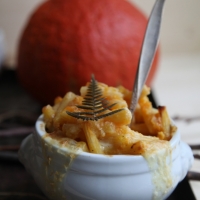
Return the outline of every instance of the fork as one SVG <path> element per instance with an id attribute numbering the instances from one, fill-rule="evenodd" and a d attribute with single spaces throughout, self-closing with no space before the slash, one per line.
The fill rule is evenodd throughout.
<path id="1" fill-rule="evenodd" d="M 133 92 L 131 101 L 130 110 L 132 114 L 132 118 L 130 126 L 134 121 L 134 111 L 136 106 L 142 89 L 144 85 L 150 69 L 155 53 L 157 47 L 160 29 L 162 14 L 163 8 L 165 1 L 166 0 L 157 0 L 155 3 L 148 21 L 147 27 L 143 43 L 138 66 L 136 75 L 133 88 Z"/>

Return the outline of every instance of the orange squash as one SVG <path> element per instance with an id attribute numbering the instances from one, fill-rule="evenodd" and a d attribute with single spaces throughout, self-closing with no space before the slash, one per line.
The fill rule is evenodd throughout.
<path id="1" fill-rule="evenodd" d="M 147 19 L 143 13 L 134 5 L 124 0 L 48 0 L 40 5 L 33 13 L 27 23 L 20 39 L 18 51 L 17 66 L 17 72 L 20 83 L 24 86 L 30 94 L 42 103 L 52 103 L 56 96 L 63 96 L 66 92 L 71 91 L 78 93 L 81 86 L 91 79 L 91 74 L 95 75 L 96 80 L 103 82 L 111 86 L 122 85 L 128 89 L 132 88 L 137 67 L 143 39 L 147 23 Z M 159 51 L 157 51 L 147 82 L 150 86 L 158 65 Z"/>

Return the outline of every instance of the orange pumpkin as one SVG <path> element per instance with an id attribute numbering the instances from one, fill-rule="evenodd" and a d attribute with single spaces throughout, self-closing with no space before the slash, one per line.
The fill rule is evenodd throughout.
<path id="1" fill-rule="evenodd" d="M 95 75 L 96 80 L 103 82 L 111 86 L 122 85 L 128 89 L 132 89 L 144 35 L 147 23 L 147 19 L 141 11 L 134 5 L 124 0 L 48 0 L 38 7 L 31 16 L 24 30 L 19 43 L 18 56 L 17 72 L 19 80 L 29 93 L 38 100 L 43 103 L 52 103 L 55 96 L 63 96 L 66 92 L 71 91 L 78 93 L 81 86 L 91 79 L 91 74 Z M 159 52 L 157 51 L 147 82 L 150 85 L 158 65 Z"/>

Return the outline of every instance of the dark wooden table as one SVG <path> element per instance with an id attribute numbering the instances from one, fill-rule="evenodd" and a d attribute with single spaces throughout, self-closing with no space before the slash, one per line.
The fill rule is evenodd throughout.
<path id="1" fill-rule="evenodd" d="M 35 100 L 30 97 L 23 89 L 19 84 L 16 77 L 16 72 L 12 70 L 3 69 L 0 73 L 0 200 L 20 200 L 24 199 L 28 200 L 47 199 L 42 193 L 35 183 L 33 179 L 30 174 L 28 174 L 22 164 L 18 161 L 17 152 L 19 148 L 21 141 L 29 134 L 34 130 L 34 125 L 37 118 L 40 115 L 42 106 Z M 178 186 L 171 196 L 167 200 L 196 200 L 193 193 L 186 177 Z M 151 99 L 155 105 L 155 102 L 151 95 Z"/>

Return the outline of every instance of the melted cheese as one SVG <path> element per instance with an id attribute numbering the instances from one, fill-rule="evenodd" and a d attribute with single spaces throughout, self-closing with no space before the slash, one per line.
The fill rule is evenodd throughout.
<path id="1" fill-rule="evenodd" d="M 163 198 L 173 186 L 173 182 L 171 173 L 172 157 L 172 152 L 170 144 L 164 143 L 166 144 L 162 144 L 166 147 L 160 150 L 159 148 L 157 151 L 153 152 L 147 152 L 143 155 L 145 158 L 152 173 L 152 181 L 154 185 L 154 187 L 153 200 L 158 200 Z"/>

